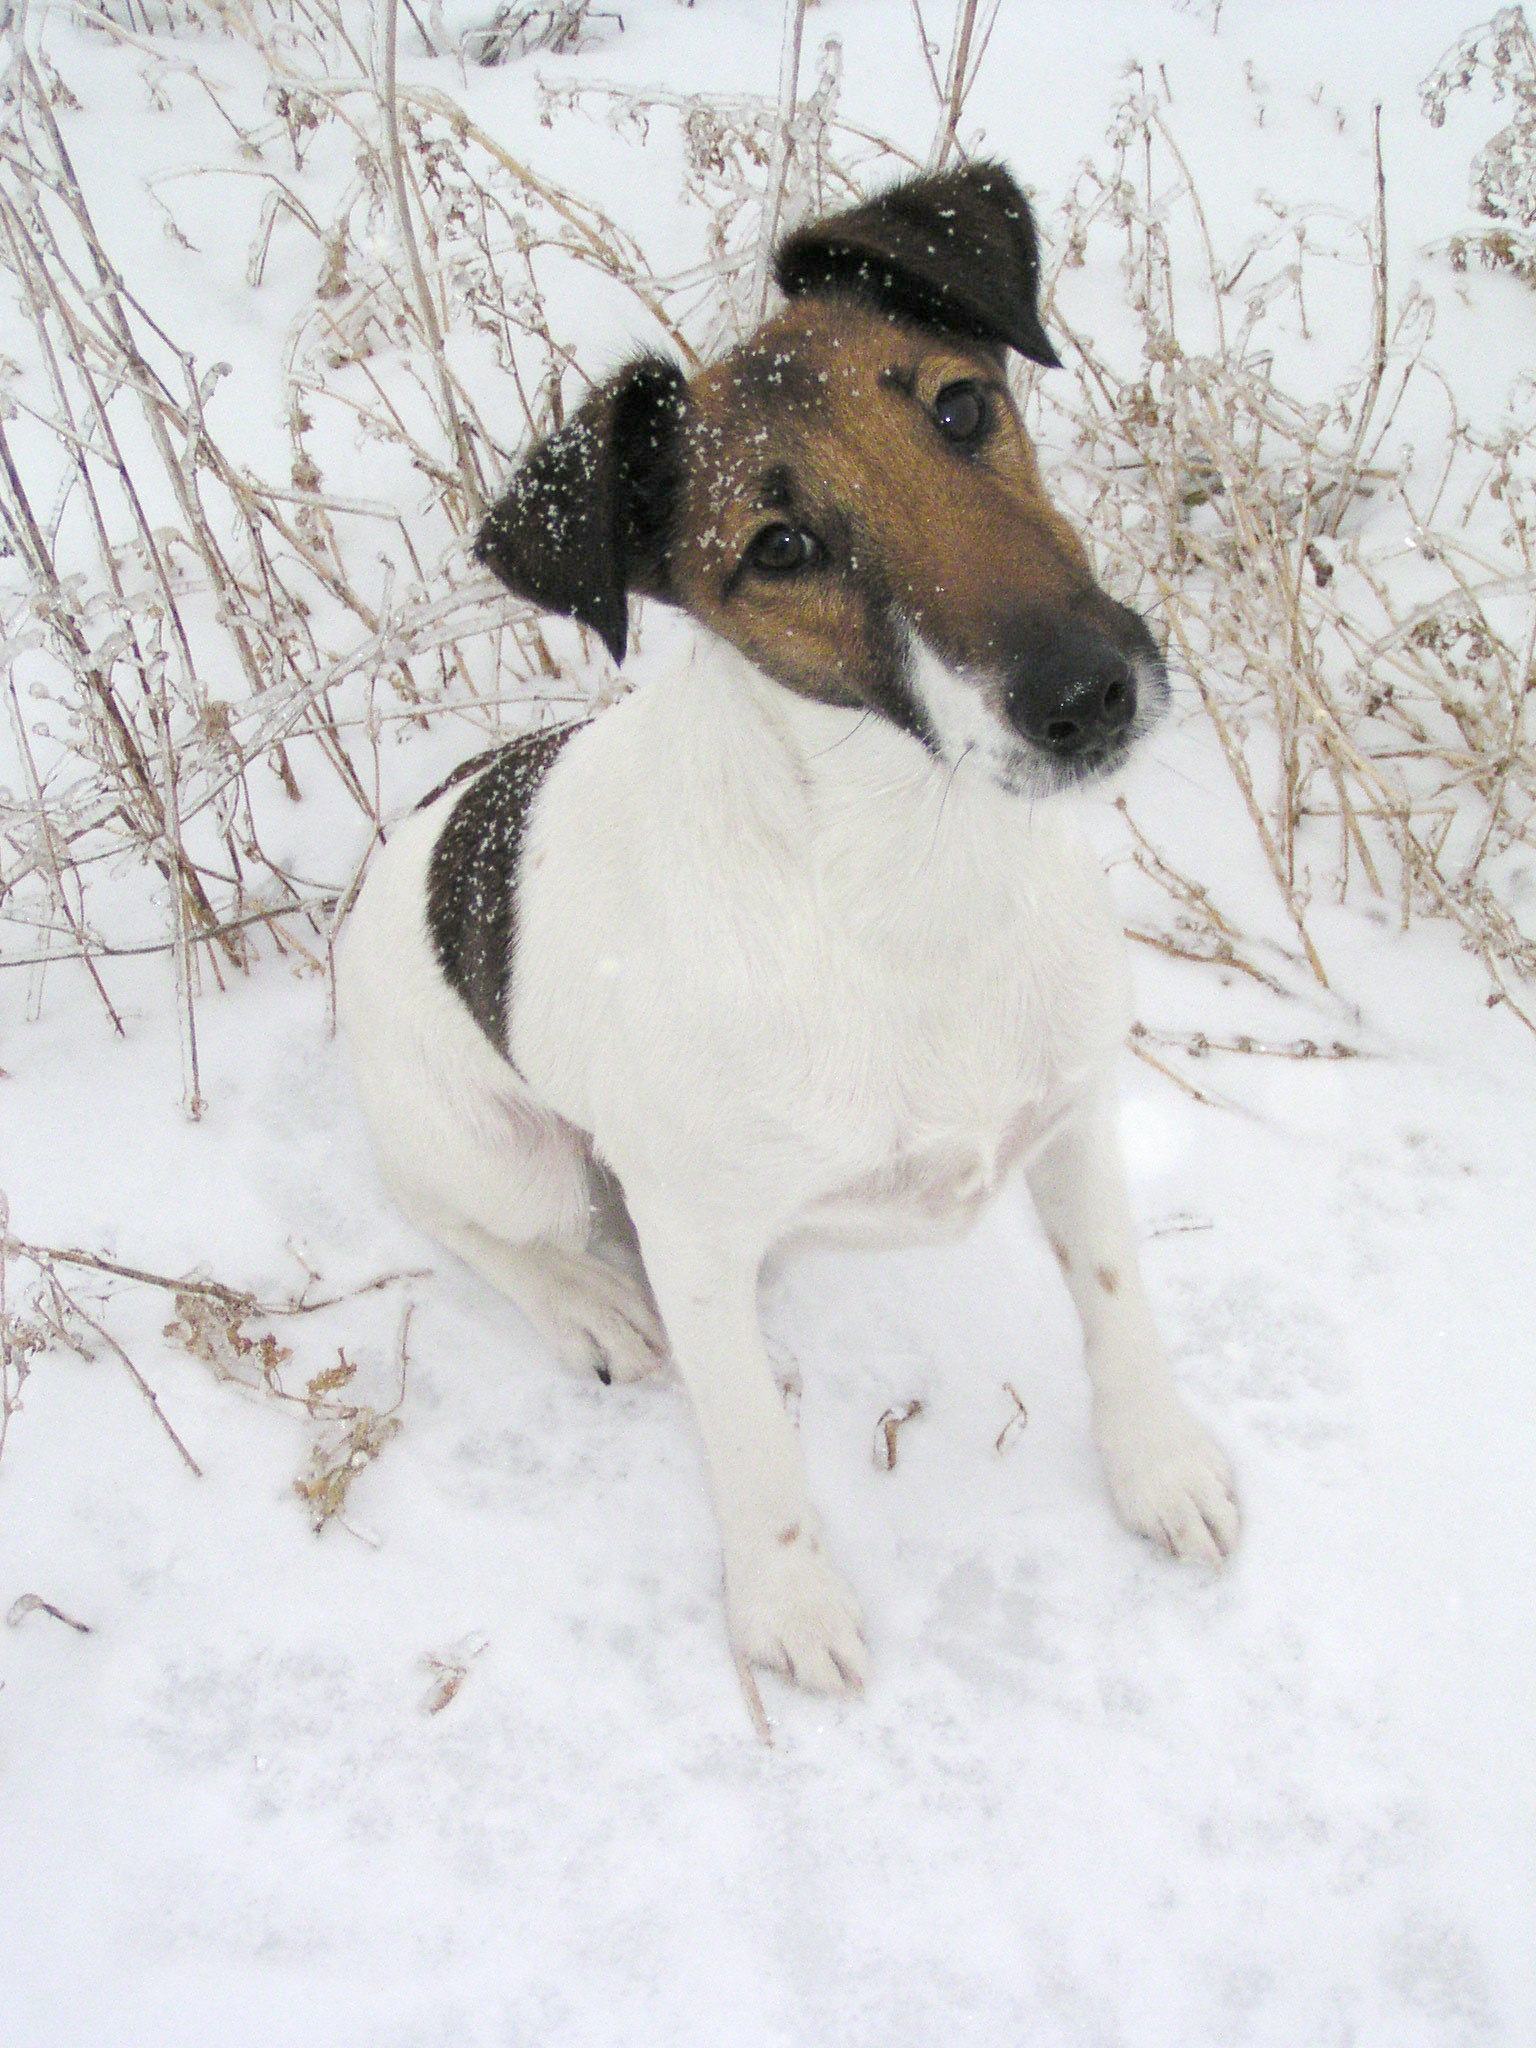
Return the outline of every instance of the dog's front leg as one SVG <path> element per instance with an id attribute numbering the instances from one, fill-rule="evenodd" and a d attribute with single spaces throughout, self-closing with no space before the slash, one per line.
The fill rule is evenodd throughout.
<path id="1" fill-rule="evenodd" d="M 1239 1516 L 1226 1455 L 1183 1405 L 1174 1386 L 1141 1279 L 1120 1156 L 1112 1090 L 1101 1082 L 1028 1169 L 1031 1191 L 1081 1317 L 1092 1394 L 1095 1431 L 1112 1497 L 1123 1521 L 1178 1556 L 1217 1562 L 1232 1549 L 1239 1531 Z"/>
<path id="2" fill-rule="evenodd" d="M 821 1554 L 817 1520 L 809 1502 L 798 1443 L 766 1355 L 757 1316 L 756 1289 L 761 1256 L 711 1234 L 711 1227 L 644 1198 L 626 1183 L 626 1194 L 674 1361 L 688 1391 L 698 1423 L 724 1553 L 727 1611 L 733 1644 L 749 1662 L 778 1670 L 804 1688 L 831 1693 L 862 1690 L 867 1665 L 857 1603 L 850 1589 Z"/>

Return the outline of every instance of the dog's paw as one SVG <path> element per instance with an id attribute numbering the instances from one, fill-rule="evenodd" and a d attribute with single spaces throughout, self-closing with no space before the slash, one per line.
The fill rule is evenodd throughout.
<path id="1" fill-rule="evenodd" d="M 564 1366 L 586 1377 L 594 1374 L 605 1383 L 630 1382 L 665 1372 L 669 1355 L 666 1337 L 655 1309 L 633 1276 L 593 1254 L 567 1260 L 557 1282 L 547 1290 L 545 1306 L 546 1332 Z"/>
<path id="2" fill-rule="evenodd" d="M 727 1602 L 732 1642 L 749 1663 L 775 1670 L 804 1689 L 827 1694 L 862 1693 L 868 1662 L 858 1603 L 850 1587 L 821 1555 L 814 1536 L 798 1528 L 766 1548 L 737 1559 L 727 1570 Z"/>
<path id="3" fill-rule="evenodd" d="M 1122 1398 L 1095 1403 L 1095 1429 L 1109 1488 L 1119 1515 L 1128 1527 L 1152 1539 L 1176 1558 L 1219 1564 L 1235 1547 L 1241 1524 L 1228 1459 L 1213 1438 L 1177 1401 L 1150 1403 L 1140 1398 Z"/>

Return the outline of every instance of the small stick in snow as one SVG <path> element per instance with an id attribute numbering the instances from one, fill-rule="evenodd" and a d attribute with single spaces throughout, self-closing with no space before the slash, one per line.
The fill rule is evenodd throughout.
<path id="1" fill-rule="evenodd" d="M 733 1658 L 746 1705 L 755 1731 L 763 1744 L 771 1749 L 774 1745 L 772 1730 L 753 1671 L 743 1651 L 733 1641 L 732 1648 Z"/>
<path id="2" fill-rule="evenodd" d="M 430 1269 L 404 1269 L 384 1274 L 350 1289 L 312 1301 L 300 1297 L 281 1302 L 262 1302 L 255 1294 L 212 1279 L 170 1276 L 131 1266 L 76 1248 L 35 1245 L 11 1237 L 5 1246 L 11 1255 L 24 1258 L 44 1269 L 57 1262 L 107 1274 L 173 1292 L 208 1298 L 243 1316 L 263 1318 L 306 1315 L 380 1291 L 398 1282 L 430 1277 Z"/>
<path id="3" fill-rule="evenodd" d="M 1255 979 L 1278 995 L 1287 996 L 1291 993 L 1279 981 L 1237 954 L 1230 941 L 1223 939 L 1205 945 L 1181 944 L 1167 933 L 1126 925 L 1124 934 L 1128 939 L 1165 953 L 1171 957 L 1233 969 Z"/>
<path id="4" fill-rule="evenodd" d="M 99 1337 L 121 1362 L 150 1406 L 161 1426 L 194 1476 L 201 1478 L 203 1473 L 161 1408 L 155 1393 L 120 1343 L 107 1330 L 84 1311 L 76 1300 L 65 1291 L 51 1270 L 45 1268 L 49 1282 L 69 1311 Z"/>
<path id="5" fill-rule="evenodd" d="M 1012 1384 L 1004 1382 L 1003 1389 L 1011 1398 L 1015 1404 L 1016 1412 L 1005 1424 L 994 1443 L 996 1451 L 1001 1453 L 1014 1432 L 1021 1431 L 1027 1426 L 1028 1418 L 1025 1405 Z"/>
<path id="6" fill-rule="evenodd" d="M 1263 1041 L 1242 1033 L 1228 1039 L 1211 1038 L 1205 1032 L 1175 1033 L 1137 1024 L 1132 1027 L 1132 1036 L 1143 1042 L 1151 1042 L 1183 1051 L 1192 1058 L 1204 1058 L 1213 1053 L 1245 1054 L 1301 1060 L 1342 1060 L 1369 1056 L 1359 1047 L 1341 1040 L 1321 1042 L 1306 1038 L 1288 1041 Z"/>
<path id="7" fill-rule="evenodd" d="M 85 1634 L 93 1632 L 91 1626 L 72 1617 L 56 1606 L 35 1594 L 29 1593 L 22 1595 L 13 1603 L 6 1616 L 7 1626 L 17 1628 L 28 1612 L 38 1611 L 46 1613 L 78 1633 Z"/>
<path id="8" fill-rule="evenodd" d="M 1134 1029 L 1128 1040 L 1129 1048 L 1135 1056 L 1170 1080 L 1184 1092 L 1197 1101 L 1207 1106 L 1237 1111 L 1248 1114 L 1241 1105 L 1226 1098 L 1207 1093 L 1196 1087 L 1173 1069 L 1157 1058 L 1140 1043 Z"/>
<path id="9" fill-rule="evenodd" d="M 921 1400 L 914 1398 L 901 1410 L 889 1409 L 880 1417 L 874 1448 L 874 1460 L 877 1468 L 888 1471 L 893 1470 L 897 1461 L 897 1441 L 900 1428 L 923 1412 Z"/>

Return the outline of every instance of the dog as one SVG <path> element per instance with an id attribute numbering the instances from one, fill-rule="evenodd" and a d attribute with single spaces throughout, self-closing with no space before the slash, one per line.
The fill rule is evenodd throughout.
<path id="1" fill-rule="evenodd" d="M 1065 793 L 1119 767 L 1167 700 L 1165 668 L 1145 622 L 1098 588 L 1083 543 L 1051 503 L 1005 377 L 1007 351 L 1056 367 L 1038 311 L 1038 243 L 1027 202 L 1003 167 L 987 164 L 916 178 L 790 235 L 775 252 L 784 309 L 693 378 L 654 356 L 626 364 L 521 463 L 479 534 L 478 555 L 517 596 L 585 623 L 623 660 L 630 595 L 658 598 L 693 622 L 685 655 L 589 722 L 537 731 L 468 763 L 391 834 L 356 900 L 338 960 L 338 1007 L 384 1171 L 408 1214 L 513 1300 L 564 1363 L 609 1382 L 675 1369 L 692 1400 L 722 1542 L 728 1627 L 736 1655 L 822 1693 L 862 1690 L 868 1662 L 856 1598 L 828 1558 L 755 1311 L 759 1269 L 771 1249 L 804 1234 L 886 1244 L 959 1232 L 1021 1167 L 1081 1317 L 1097 1444 L 1119 1516 L 1177 1556 L 1220 1563 L 1240 1527 L 1227 1458 L 1178 1397 L 1143 1289 L 1118 1151 L 1112 1071 L 1129 1023 L 1124 937 Z"/>

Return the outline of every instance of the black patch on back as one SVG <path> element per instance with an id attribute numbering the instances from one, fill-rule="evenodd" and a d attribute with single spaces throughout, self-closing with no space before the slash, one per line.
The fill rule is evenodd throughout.
<path id="1" fill-rule="evenodd" d="M 499 1053 L 509 1057 L 507 1009 L 515 938 L 515 897 L 521 846 L 532 804 L 560 751 L 579 723 L 532 733 L 462 764 L 422 802 L 428 803 L 469 776 L 483 770 L 456 803 L 433 850 L 428 873 L 427 920 L 436 956 L 444 975 Z"/>
<path id="2" fill-rule="evenodd" d="M 419 800 L 413 809 L 419 811 L 427 809 L 449 790 L 471 777 L 489 764 L 502 749 L 499 745 L 486 750 L 461 762 L 444 778 Z"/>

